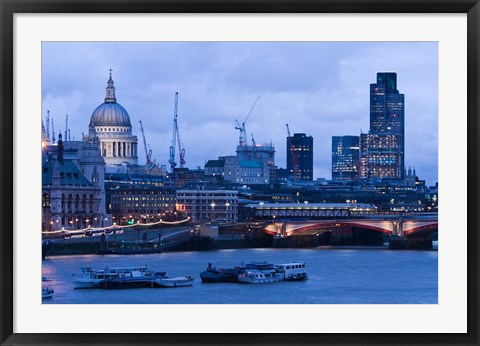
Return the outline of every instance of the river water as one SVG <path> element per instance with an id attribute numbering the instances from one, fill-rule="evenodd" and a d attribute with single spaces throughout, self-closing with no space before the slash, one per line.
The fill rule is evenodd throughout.
<path id="1" fill-rule="evenodd" d="M 55 292 L 53 298 L 43 300 L 43 304 L 283 304 L 438 304 L 438 251 L 397 251 L 385 249 L 354 248 L 338 249 L 327 247 L 320 247 L 311 249 L 241 249 L 206 252 L 169 252 L 158 254 L 134 255 L 91 255 L 50 257 L 42 262 L 42 274 L 52 281 L 42 283 L 54 288 Z M 155 271 L 165 271 L 168 276 L 179 276 L 190 275 L 196 279 L 192 287 L 161 289 L 144 288 L 120 290 L 103 290 L 99 289 L 77 290 L 73 288 L 73 274 L 80 274 L 80 267 L 89 266 L 99 269 L 109 266 L 141 266 L 148 265 Z M 218 267 L 231 267 L 253 261 L 265 261 L 273 263 L 285 263 L 295 261 L 305 261 L 310 280 L 302 282 L 282 282 L 270 284 L 251 285 L 228 283 L 203 284 L 199 277 L 200 272 L 205 270 L 209 262 Z"/>

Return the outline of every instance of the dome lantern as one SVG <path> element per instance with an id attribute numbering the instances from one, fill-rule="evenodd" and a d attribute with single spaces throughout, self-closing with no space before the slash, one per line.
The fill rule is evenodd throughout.
<path id="1" fill-rule="evenodd" d="M 112 77 L 112 69 L 110 69 L 110 74 L 109 79 L 107 83 L 106 90 L 106 94 L 104 102 L 95 109 L 91 117 L 90 122 L 90 126 L 122 126 L 131 128 L 131 124 L 129 115 L 127 111 L 120 104 L 116 102 L 115 92 L 115 88 L 114 83 Z"/>
<path id="2" fill-rule="evenodd" d="M 114 103 L 116 102 L 115 91 L 114 83 L 112 77 L 112 71 L 113 71 L 110 67 L 109 72 L 110 72 L 109 79 L 107 83 L 106 92 L 105 102 L 108 103 Z"/>

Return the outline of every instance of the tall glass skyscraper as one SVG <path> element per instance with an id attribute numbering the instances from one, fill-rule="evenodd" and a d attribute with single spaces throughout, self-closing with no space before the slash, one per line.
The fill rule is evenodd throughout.
<path id="1" fill-rule="evenodd" d="M 359 175 L 360 144 L 360 140 L 359 136 L 332 136 L 332 180 L 353 180 L 358 179 Z"/>
<path id="2" fill-rule="evenodd" d="M 379 72 L 377 75 L 377 82 L 370 85 L 370 130 L 368 134 L 362 134 L 361 143 L 361 161 L 360 178 L 384 178 L 403 179 L 405 162 L 404 157 L 405 152 L 404 147 L 405 125 L 404 116 L 404 94 L 399 93 L 397 86 L 397 74 L 393 72 Z"/>

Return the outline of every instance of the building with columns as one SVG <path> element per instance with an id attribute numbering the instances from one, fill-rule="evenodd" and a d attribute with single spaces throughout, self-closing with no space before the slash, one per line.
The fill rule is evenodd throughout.
<path id="1" fill-rule="evenodd" d="M 114 82 L 112 78 L 112 71 L 110 68 L 110 75 L 107 82 L 106 91 L 104 102 L 96 108 L 92 114 L 89 125 L 89 132 L 85 139 L 91 142 L 98 142 L 101 156 L 104 158 L 107 166 L 126 165 L 138 165 L 138 140 L 136 136 L 132 135 L 132 127 L 128 112 L 118 103 L 116 98 Z"/>

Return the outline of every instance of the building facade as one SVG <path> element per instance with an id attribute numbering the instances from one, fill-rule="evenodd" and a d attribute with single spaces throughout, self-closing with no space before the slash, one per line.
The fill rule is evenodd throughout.
<path id="1" fill-rule="evenodd" d="M 403 168 L 401 161 L 401 153 L 400 149 L 401 143 L 400 135 L 382 134 L 371 134 L 361 134 L 360 139 L 360 169 L 359 174 L 361 179 L 374 178 L 402 179 L 404 175 Z"/>
<path id="2" fill-rule="evenodd" d="M 220 177 L 224 180 L 237 184 L 248 185 L 255 185 L 268 184 L 271 179 L 271 172 L 278 167 L 268 164 L 268 162 L 260 159 L 252 160 L 246 160 L 242 159 L 243 156 L 236 155 L 238 156 L 229 156 L 219 157 L 218 160 L 209 160 L 205 165 L 204 175 L 210 177 Z"/>
<path id="3" fill-rule="evenodd" d="M 351 136 L 332 136 L 332 180 L 353 180 L 358 179 L 359 175 L 360 159 L 360 136 Z"/>
<path id="4" fill-rule="evenodd" d="M 302 181 L 313 181 L 313 137 L 302 133 L 296 133 L 292 136 L 287 137 L 287 170 L 288 170 L 290 179 L 295 182 Z"/>
<path id="5" fill-rule="evenodd" d="M 132 221 L 149 222 L 153 222 L 165 219 L 165 215 L 171 214 L 176 212 L 176 193 L 174 189 L 170 188 L 148 185 L 133 184 L 121 186 L 110 191 L 110 196 L 112 215 L 113 220 L 118 224 L 122 225 Z"/>
<path id="6" fill-rule="evenodd" d="M 255 143 L 251 145 L 243 144 L 245 145 L 238 145 L 236 150 L 236 154 L 239 160 L 250 161 L 257 161 L 261 163 L 266 166 L 275 166 L 275 148 L 272 143 L 268 144 L 257 144 Z"/>
<path id="7" fill-rule="evenodd" d="M 96 108 L 92 114 L 89 125 L 89 132 L 85 139 L 90 142 L 98 142 L 101 155 L 105 160 L 107 166 L 124 165 L 138 165 L 138 138 L 132 134 L 132 127 L 128 113 L 117 101 L 115 93 L 115 88 L 110 69 L 110 74 L 106 89 L 106 95 L 103 103 Z"/>
<path id="8" fill-rule="evenodd" d="M 361 178 L 380 178 L 403 179 L 405 174 L 405 118 L 404 113 L 405 105 L 404 94 L 399 93 L 397 86 L 397 74 L 393 72 L 379 72 L 377 75 L 377 82 L 370 85 L 370 130 L 368 134 L 361 134 Z"/>
<path id="9" fill-rule="evenodd" d="M 42 231 L 51 232 L 59 231 L 63 229 L 82 229 L 90 227 L 101 227 L 111 224 L 111 217 L 105 213 L 104 169 L 105 163 L 98 150 L 98 146 L 82 142 L 66 142 L 65 148 L 60 134 L 57 145 L 49 144 L 44 145 L 45 159 L 42 168 Z"/>
<path id="10" fill-rule="evenodd" d="M 177 190 L 177 209 L 184 212 L 191 217 L 193 222 L 199 224 L 203 224 L 209 222 L 215 222 L 236 223 L 238 218 L 238 191 L 234 190 L 219 190 L 198 188 L 196 189 L 189 189 Z"/>

